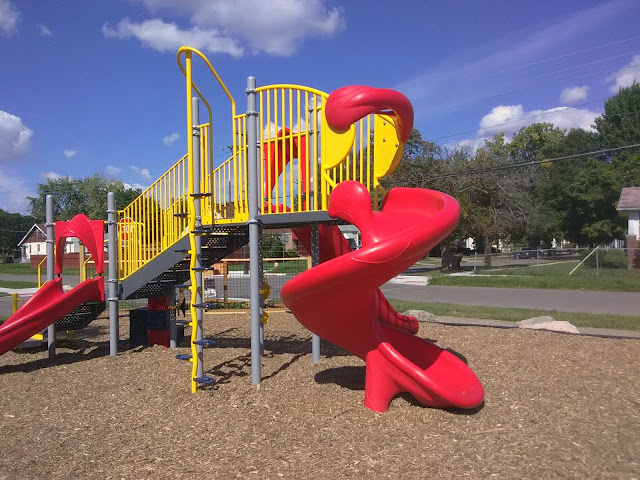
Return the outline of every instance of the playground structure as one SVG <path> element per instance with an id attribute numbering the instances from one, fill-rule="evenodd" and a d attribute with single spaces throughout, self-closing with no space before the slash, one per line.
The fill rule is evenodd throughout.
<path id="1" fill-rule="evenodd" d="M 418 329 L 417 319 L 396 313 L 378 289 L 382 284 L 417 261 L 450 233 L 458 221 L 459 207 L 454 199 L 440 192 L 418 189 L 395 189 L 387 193 L 379 182 L 397 166 L 413 123 L 413 110 L 407 98 L 393 90 L 348 86 L 329 94 L 311 88 L 286 84 L 257 87 L 253 77 L 247 78 L 247 112 L 238 115 L 235 100 L 205 55 L 191 47 L 179 48 L 178 65 L 186 79 L 187 115 L 187 153 L 127 207 L 117 211 L 113 194 L 109 194 L 107 223 L 109 260 L 108 291 L 105 295 L 103 222 L 80 217 L 55 224 L 55 243 L 59 246 L 66 236 L 77 236 L 90 251 L 97 275 L 63 294 L 60 278 L 53 278 L 53 268 L 47 268 L 48 282 L 0 327 L 0 355 L 49 325 L 49 343 L 55 342 L 53 323 L 90 303 L 99 305 L 83 317 L 91 321 L 109 303 L 112 355 L 117 354 L 119 299 L 173 297 L 177 287 L 190 289 L 191 355 L 179 355 L 191 363 L 191 391 L 196 392 L 198 384 L 212 384 L 215 380 L 204 374 L 204 347 L 214 344 L 204 336 L 203 312 L 213 306 L 204 300 L 203 272 L 248 242 L 250 250 L 251 356 L 252 384 L 260 383 L 260 357 L 263 351 L 264 301 L 270 287 L 264 282 L 260 238 L 263 229 L 290 227 L 312 255 L 314 267 L 296 276 L 284 286 L 281 297 L 299 321 L 314 333 L 312 347 L 314 363 L 319 360 L 319 336 L 357 355 L 366 362 L 365 406 L 377 411 L 384 411 L 395 394 L 407 391 L 426 406 L 474 408 L 483 401 L 483 387 L 468 366 L 452 354 L 414 335 Z M 194 59 L 200 58 L 229 99 L 231 112 L 231 156 L 217 165 L 213 157 L 213 109 L 194 79 Z M 340 221 L 355 224 L 362 234 L 362 248 L 353 252 L 335 224 Z M 53 220 L 47 211 L 48 243 L 53 237 Z M 171 324 L 171 346 L 175 346 L 176 319 Z M 200 104 L 206 108 L 205 123 L 200 120 Z M 55 273 L 59 276 L 62 267 L 56 262 Z M 53 263 L 53 244 L 47 258 Z"/>

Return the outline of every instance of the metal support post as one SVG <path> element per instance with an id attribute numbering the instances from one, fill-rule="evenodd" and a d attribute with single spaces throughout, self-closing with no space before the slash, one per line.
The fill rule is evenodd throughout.
<path id="1" fill-rule="evenodd" d="M 107 297 L 109 312 L 110 336 L 110 356 L 116 356 L 118 352 L 119 332 L 119 294 L 118 269 L 117 218 L 116 220 L 117 210 L 115 195 L 112 191 L 107 193 L 107 222 L 108 244 L 108 288 Z"/>
<path id="2" fill-rule="evenodd" d="M 311 225 L 311 245 L 312 265 L 315 266 L 320 263 L 320 252 L 319 229 L 318 225 Z M 315 364 L 319 362 L 320 358 L 320 337 L 315 334 L 312 334 L 312 363 Z"/>
<path id="3" fill-rule="evenodd" d="M 257 219 L 259 200 L 258 177 L 257 132 L 256 87 L 255 78 L 251 75 L 247 80 L 247 139 L 248 151 L 247 155 L 248 165 L 249 211 L 249 221 L 250 273 L 251 338 L 251 350 L 252 384 L 259 384 L 261 380 L 261 370 L 260 359 L 261 348 L 260 344 L 261 316 L 261 297 L 260 292 L 261 286 L 260 259 L 261 227 Z"/>
<path id="4" fill-rule="evenodd" d="M 192 146 L 193 152 L 193 193 L 197 196 L 200 192 L 201 172 L 200 141 L 199 116 L 199 99 L 193 96 L 192 101 L 193 123 L 192 127 L 193 137 L 193 142 Z M 203 295 L 203 273 L 201 269 L 204 267 L 202 260 L 202 238 L 199 234 L 194 237 L 196 260 L 195 264 L 196 270 L 195 275 L 196 281 L 195 290 L 196 294 L 194 299 L 192 294 L 191 301 L 196 304 L 201 304 L 204 302 Z M 203 308 L 196 308 L 196 339 L 199 343 L 196 348 L 198 358 L 197 377 L 200 378 L 204 376 L 203 361 L 203 346 L 201 343 L 204 337 L 203 330 Z M 196 196 L 194 200 L 195 224 L 196 230 L 201 228 L 202 224 L 201 203 L 200 197 Z"/>
<path id="5" fill-rule="evenodd" d="M 46 229 L 47 281 L 51 281 L 54 279 L 55 257 L 55 237 L 53 211 L 53 195 L 46 195 L 46 210 L 45 223 Z M 48 326 L 47 334 L 48 352 L 50 358 L 55 356 L 56 352 L 56 332 L 55 323 Z M 63 255 L 64 251 L 62 252 L 58 252 L 59 255 Z"/>
<path id="6" fill-rule="evenodd" d="M 176 324 L 177 316 L 176 293 L 175 289 L 172 289 L 169 299 L 169 322 L 170 338 L 169 347 L 173 349 L 177 347 L 177 322 Z"/>

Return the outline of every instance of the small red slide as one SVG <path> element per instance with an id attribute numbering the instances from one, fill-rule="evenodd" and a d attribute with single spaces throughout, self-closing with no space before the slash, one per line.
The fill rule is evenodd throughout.
<path id="1" fill-rule="evenodd" d="M 415 335 L 408 328 L 395 328 L 381 321 L 387 304 L 379 290 L 380 286 L 415 263 L 454 229 L 459 216 L 459 205 L 452 197 L 436 191 L 421 189 L 397 188 L 390 191 L 380 212 L 372 212 L 369 192 L 358 182 L 349 181 L 339 184 L 332 192 L 329 205 L 329 215 L 356 224 L 362 235 L 362 248 L 333 258 L 295 277 L 284 286 L 281 295 L 283 301 L 301 323 L 319 336 L 365 360 L 366 364 L 365 405 L 375 411 L 385 411 L 394 395 L 407 391 L 424 406 L 474 408 L 482 403 L 484 396 L 482 385 L 468 366 L 453 354 Z"/>
<path id="2" fill-rule="evenodd" d="M 46 283 L 8 319 L 0 327 L 0 356 L 31 337 L 72 311 L 78 306 L 87 301 L 102 301 L 104 297 L 104 277 L 98 277 L 83 282 L 67 293 L 63 291 L 61 278 L 57 278 Z"/>
<path id="3" fill-rule="evenodd" d="M 98 277 L 91 279 L 85 280 L 67 293 L 63 290 L 61 277 L 47 282 L 7 320 L 0 325 L 0 356 L 73 311 L 78 306 L 89 301 L 104 301 L 104 279 L 101 275 L 104 270 L 104 222 L 100 220 L 91 220 L 81 213 L 70 220 L 55 222 L 55 251 L 60 252 L 64 251 L 65 239 L 71 237 L 76 237 L 85 245 L 95 262 Z M 58 254 L 55 258 L 55 273 L 61 274 L 62 270 L 63 256 Z"/>

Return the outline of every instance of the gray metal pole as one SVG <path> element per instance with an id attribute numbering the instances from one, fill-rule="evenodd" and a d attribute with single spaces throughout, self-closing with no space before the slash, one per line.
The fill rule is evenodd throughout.
<path id="1" fill-rule="evenodd" d="M 193 123 L 192 127 L 193 135 L 193 143 L 192 147 L 193 151 L 193 194 L 200 194 L 201 170 L 200 143 L 199 116 L 199 99 L 193 96 L 192 101 Z M 202 294 L 203 286 L 202 240 L 200 235 L 195 235 L 196 255 L 196 260 L 195 265 L 197 269 L 195 273 L 196 281 L 196 297 L 190 300 L 197 304 L 202 304 L 204 300 Z M 197 325 L 196 336 L 197 341 L 196 348 L 198 358 L 197 377 L 200 378 L 204 376 L 203 361 L 203 348 L 202 341 L 204 337 L 203 332 L 203 308 L 196 308 L 196 321 Z M 195 210 L 195 226 L 196 230 L 201 228 L 202 224 L 201 205 L 201 199 L 197 195 L 194 202 Z"/>
<path id="2" fill-rule="evenodd" d="M 312 265 L 315 266 L 320 263 L 320 252 L 319 229 L 318 225 L 311 225 L 311 245 Z M 320 337 L 315 334 L 312 334 L 312 363 L 315 364 L 319 362 L 320 358 Z"/>
<path id="3" fill-rule="evenodd" d="M 177 320 L 176 297 L 176 292 L 173 288 L 170 295 L 169 304 L 170 307 L 169 316 L 170 342 L 169 347 L 173 349 L 177 347 L 177 325 L 176 320 Z"/>
<path id="4" fill-rule="evenodd" d="M 110 333 L 110 356 L 116 356 L 118 352 L 119 332 L 119 297 L 118 293 L 119 287 L 118 281 L 117 232 L 117 208 L 114 192 L 108 192 L 107 197 L 107 221 L 108 243 L 108 258 L 109 262 L 108 271 L 108 298 Z"/>
<path id="5" fill-rule="evenodd" d="M 46 238 L 47 272 L 47 281 L 51 281 L 54 279 L 55 257 L 54 259 L 55 251 L 55 236 L 54 227 L 53 204 L 53 195 L 46 195 L 46 212 L 45 223 L 47 240 Z M 56 333 L 55 323 L 48 326 L 47 334 L 48 350 L 49 357 L 55 356 L 56 352 L 56 343 L 55 339 Z M 65 252 L 59 252 L 61 255 Z"/>
<path id="6" fill-rule="evenodd" d="M 257 187 L 258 177 L 257 132 L 256 87 L 255 78 L 251 75 L 247 80 L 247 137 L 248 153 L 249 219 L 250 279 L 251 334 L 251 350 L 252 384 L 259 384 L 261 380 L 260 348 L 261 308 L 260 291 L 261 287 L 260 262 L 260 242 L 261 228 L 257 219 L 259 198 L 259 191 Z"/>

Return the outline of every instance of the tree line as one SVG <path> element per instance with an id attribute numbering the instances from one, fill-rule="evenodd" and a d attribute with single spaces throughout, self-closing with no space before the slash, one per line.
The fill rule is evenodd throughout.
<path id="1" fill-rule="evenodd" d="M 46 195 L 53 194 L 53 201 L 54 219 L 58 221 L 71 219 L 74 215 L 82 213 L 93 219 L 106 219 L 107 201 L 107 192 L 114 192 L 117 205 L 121 208 L 129 204 L 142 192 L 138 189 L 127 189 L 122 182 L 96 174 L 85 178 L 72 178 L 67 176 L 55 179 L 49 179 L 44 183 L 38 184 L 35 196 L 26 198 L 30 201 L 30 215 L 21 215 L 17 213 L 8 213 L 0 208 L 0 256 L 5 257 L 13 257 L 17 252 L 17 244 L 28 231 L 34 223 L 44 223 L 46 213 Z"/>
<path id="2" fill-rule="evenodd" d="M 553 239 L 563 239 L 581 246 L 603 245 L 626 236 L 626 214 L 617 211 L 616 207 L 622 187 L 640 186 L 640 148 L 612 150 L 640 143 L 640 84 L 635 83 L 630 87 L 622 89 L 605 103 L 603 114 L 595 119 L 594 132 L 577 128 L 565 131 L 549 123 L 538 123 L 522 128 L 508 142 L 504 133 L 497 134 L 476 151 L 461 146 L 450 151 L 423 139 L 419 131 L 414 129 L 405 147 L 403 159 L 394 173 L 385 179 L 384 187 L 404 186 L 435 189 L 453 195 L 461 205 L 461 219 L 456 229 L 442 246 L 445 254 L 451 245 L 470 237 L 474 239 L 477 250 L 490 253 L 492 244 L 498 240 L 515 245 L 550 247 Z"/>

